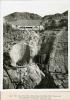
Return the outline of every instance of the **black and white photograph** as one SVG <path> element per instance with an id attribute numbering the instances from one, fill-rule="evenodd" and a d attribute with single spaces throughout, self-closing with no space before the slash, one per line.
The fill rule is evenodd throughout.
<path id="1" fill-rule="evenodd" d="M 65 7 L 66 3 L 63 3 L 63 6 L 61 2 L 55 3 L 52 2 L 50 3 L 45 2 L 41 3 L 36 1 L 36 3 L 34 2 L 25 2 L 26 1 L 19 3 L 20 2 L 11 3 L 11 2 L 3 4 L 2 9 L 3 7 L 5 11 L 3 15 L 3 89 L 66 89 L 70 88 L 67 86 L 69 85 L 68 80 L 69 73 L 68 66 L 68 9 Z M 53 5 L 53 7 L 50 6 Z M 50 0 L 52 1 L 54 0 Z M 5 5 L 5 9 L 4 7 Z"/>

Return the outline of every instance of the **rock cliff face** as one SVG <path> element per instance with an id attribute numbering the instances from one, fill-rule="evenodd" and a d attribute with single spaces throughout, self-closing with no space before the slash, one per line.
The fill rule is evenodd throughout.
<path id="1" fill-rule="evenodd" d="M 49 70 L 53 72 L 57 71 L 56 72 L 66 73 L 68 70 L 68 61 L 67 63 L 68 59 L 67 57 L 68 55 L 68 46 L 67 48 L 68 43 L 67 38 L 68 38 L 67 31 L 66 33 L 65 29 L 61 30 L 56 36 L 56 38 L 53 45 L 53 49 L 50 55 L 49 66 Z"/>
<path id="2" fill-rule="evenodd" d="M 42 46 L 40 53 L 41 65 L 39 65 L 39 66 L 44 73 L 45 73 L 45 77 L 36 88 L 68 88 L 68 34 L 65 27 L 64 28 L 57 32 L 49 32 L 45 31 L 44 35 L 45 35 L 44 40 L 41 46 Z M 38 62 L 38 57 L 36 62 L 37 64 Z M 46 36 L 45 34 L 46 32 L 47 34 Z M 44 83 L 45 81 L 45 85 Z"/>
<path id="3" fill-rule="evenodd" d="M 56 85 L 60 87 L 59 88 L 67 87 L 66 88 L 69 86 L 67 85 L 68 83 L 68 76 L 67 78 L 68 70 L 68 43 L 67 39 L 68 41 L 67 37 L 68 39 L 67 31 L 66 33 L 65 29 L 61 30 L 56 36 L 56 38 L 53 44 L 53 49 L 51 53 L 50 52 L 49 65 L 49 70 L 51 74 L 51 75 L 53 78 Z"/>

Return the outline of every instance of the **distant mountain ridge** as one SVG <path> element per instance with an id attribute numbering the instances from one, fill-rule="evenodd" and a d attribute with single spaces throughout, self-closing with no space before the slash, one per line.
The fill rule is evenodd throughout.
<path id="1" fill-rule="evenodd" d="M 63 14 L 58 13 L 51 15 L 46 15 L 43 17 L 40 16 L 40 15 L 32 13 L 26 12 L 15 12 L 4 17 L 5 21 L 11 22 L 10 21 L 24 20 L 43 20 L 41 21 L 46 20 L 50 18 L 53 19 L 59 19 L 65 17 L 67 20 L 68 16 L 68 11 L 66 11 L 62 13 Z"/>
<path id="2" fill-rule="evenodd" d="M 13 21 L 22 20 L 20 19 L 25 20 L 40 20 L 42 17 L 38 15 L 33 13 L 23 12 L 24 13 L 20 12 L 15 12 L 13 13 L 8 15 L 4 17 L 6 21 Z"/>
<path id="3" fill-rule="evenodd" d="M 62 13 L 60 14 L 61 13 L 57 13 L 53 15 L 47 15 L 42 18 L 41 23 L 45 28 L 45 29 L 49 28 L 47 29 L 51 28 L 52 29 L 53 28 L 62 27 L 66 26 L 64 27 L 68 27 L 68 11 L 66 11 Z"/>
<path id="4" fill-rule="evenodd" d="M 46 15 L 43 17 L 43 21 L 45 19 L 50 19 L 48 18 L 55 19 L 59 19 L 64 17 L 67 18 L 68 16 L 68 11 L 64 11 L 66 12 L 60 13 L 62 14 L 58 13 L 51 15 Z"/>

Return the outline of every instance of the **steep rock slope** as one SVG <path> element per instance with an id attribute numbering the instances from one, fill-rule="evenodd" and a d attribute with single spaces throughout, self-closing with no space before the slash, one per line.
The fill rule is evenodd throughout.
<path id="1" fill-rule="evenodd" d="M 68 37 L 67 33 L 64 28 L 62 31 L 61 29 L 61 33 L 60 31 L 56 36 L 56 38 L 53 45 L 53 49 L 50 55 L 50 71 L 54 71 L 53 72 L 56 70 L 58 72 L 66 73 L 68 69 L 67 66 L 68 68 L 68 62 L 67 64 L 68 58 L 67 60 L 68 52 L 68 46 L 67 48 L 68 43 L 67 39 Z"/>
<path id="2" fill-rule="evenodd" d="M 51 73 L 51 77 L 52 75 L 55 83 L 55 84 L 59 86 L 59 88 L 67 88 L 68 86 L 68 74 L 67 76 L 68 72 L 68 40 L 67 42 L 68 38 L 67 40 L 68 36 L 67 34 L 68 34 L 65 30 L 65 28 L 59 32 L 56 36 L 56 38 L 53 45 L 53 49 L 50 55 L 49 62 L 49 72 Z"/>

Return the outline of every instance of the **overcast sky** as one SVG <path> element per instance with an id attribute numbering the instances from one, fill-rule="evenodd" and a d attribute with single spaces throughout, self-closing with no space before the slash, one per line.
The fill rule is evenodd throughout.
<path id="1" fill-rule="evenodd" d="M 1 3 L 1 10 L 2 16 L 5 16 L 11 13 L 16 12 L 30 12 L 38 14 L 42 16 L 51 14 L 60 13 L 64 12 L 64 11 L 68 10 L 70 4 L 69 3 L 70 0 L 19 0 L 21 1 L 17 0 L 13 1 L 15 0 L 10 1 L 12 0 L 2 0 Z"/>

